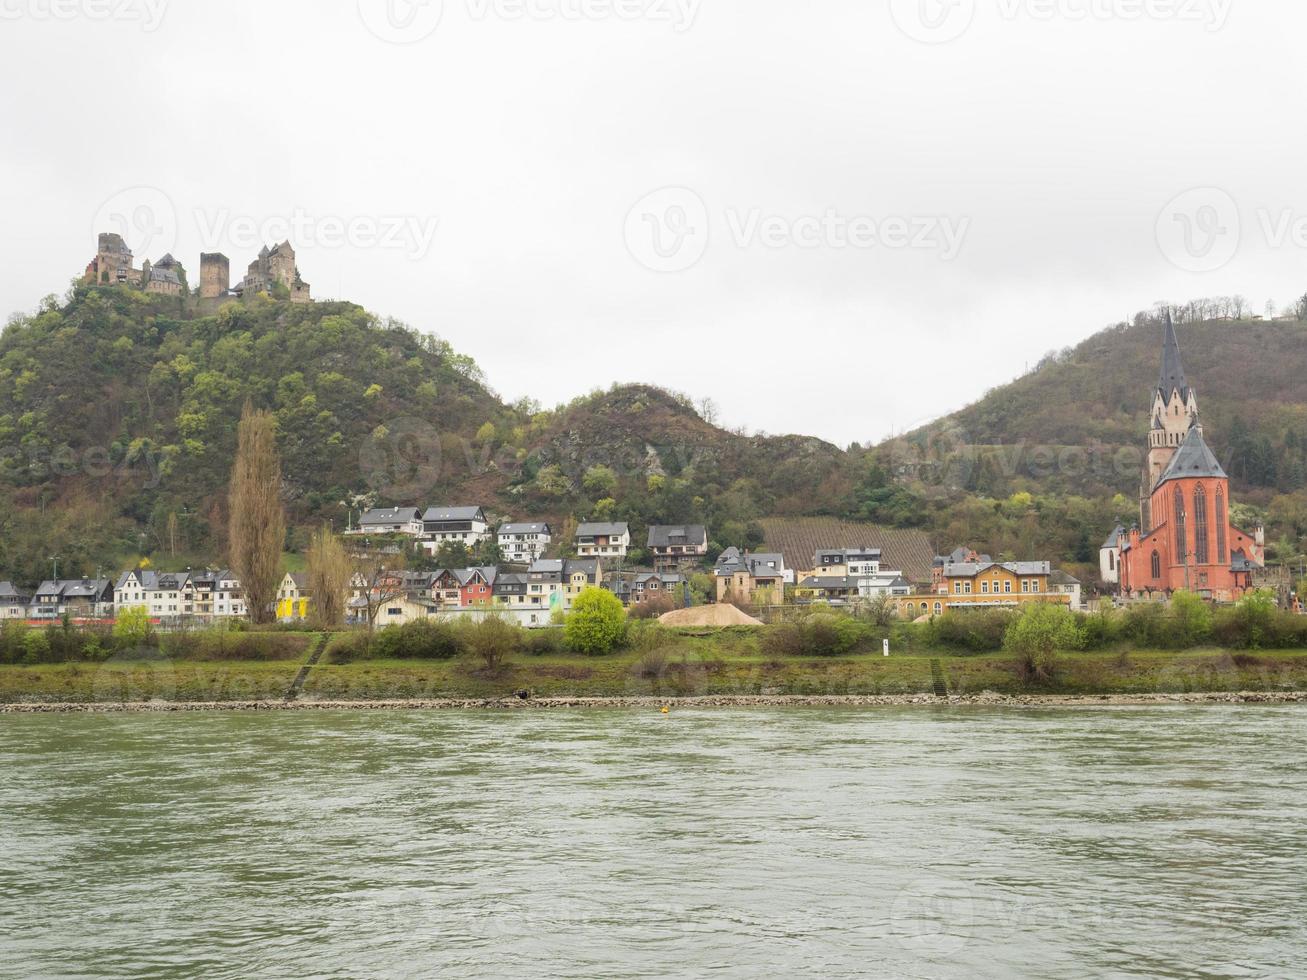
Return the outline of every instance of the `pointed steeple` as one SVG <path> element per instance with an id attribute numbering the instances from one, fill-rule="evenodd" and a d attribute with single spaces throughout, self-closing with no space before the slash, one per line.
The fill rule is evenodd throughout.
<path id="1" fill-rule="evenodd" d="M 1159 387 L 1164 400 L 1169 401 L 1172 392 L 1179 390 L 1182 398 L 1188 400 L 1188 387 L 1182 364 L 1178 341 L 1172 317 L 1169 310 L 1166 314 L 1166 328 L 1163 349 L 1163 356 Z"/>

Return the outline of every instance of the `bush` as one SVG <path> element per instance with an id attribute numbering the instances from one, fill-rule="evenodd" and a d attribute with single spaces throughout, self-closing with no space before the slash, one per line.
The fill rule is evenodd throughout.
<path id="1" fill-rule="evenodd" d="M 23 664 L 32 665 L 50 662 L 51 655 L 51 643 L 45 630 L 29 630 L 23 638 L 22 643 L 23 654 L 22 659 Z"/>
<path id="2" fill-rule="evenodd" d="M 1018 669 L 1024 682 L 1047 683 L 1055 679 L 1058 650 L 1080 650 L 1084 643 L 1084 633 L 1076 615 L 1068 607 L 1041 602 L 1027 605 L 1009 626 L 1004 643 L 1005 649 L 1018 655 Z"/>
<path id="3" fill-rule="evenodd" d="M 935 618 L 925 625 L 931 646 L 951 648 L 971 653 L 992 653 L 1003 649 L 1005 640 L 1016 614 L 1008 610 L 979 610 L 951 611 Z"/>
<path id="4" fill-rule="evenodd" d="M 332 664 L 344 664 L 370 657 L 371 638 L 367 632 L 361 630 L 356 632 L 335 634 L 329 642 L 324 652 L 323 661 Z"/>
<path id="5" fill-rule="evenodd" d="M 670 597 L 664 595 L 660 595 L 655 598 L 649 599 L 639 603 L 633 603 L 629 610 L 629 617 L 634 620 L 640 620 L 655 619 L 673 610 L 674 606 Z"/>
<path id="6" fill-rule="evenodd" d="M 609 653 L 625 640 L 627 627 L 626 612 L 618 598 L 607 590 L 596 587 L 586 587 L 573 603 L 571 612 L 566 618 L 564 630 L 567 643 L 572 650 L 589 655 L 600 655 Z"/>
<path id="7" fill-rule="evenodd" d="M 869 624 L 850 617 L 826 612 L 818 612 L 769 627 L 763 637 L 763 650 L 771 655 L 788 656 L 841 656 L 852 652 L 868 641 L 881 639 L 884 633 Z"/>
<path id="8" fill-rule="evenodd" d="M 459 627 L 445 621 L 428 619 L 415 621 L 401 626 L 390 626 L 378 632 L 373 639 L 370 656 L 383 659 L 432 659 L 445 660 L 452 659 L 465 651 L 465 641 Z"/>
<path id="9" fill-rule="evenodd" d="M 522 648 L 524 653 L 531 656 L 538 656 L 559 655 L 565 651 L 566 645 L 562 630 L 554 628 L 526 630 L 522 642 Z"/>
<path id="10" fill-rule="evenodd" d="M 286 633 L 232 631 L 224 626 L 208 629 L 165 634 L 160 637 L 159 643 L 161 651 L 173 659 L 200 661 L 275 661 L 292 659 L 302 654 L 305 648 L 303 633 L 297 636 Z"/>
<path id="11" fill-rule="evenodd" d="M 147 610 L 142 607 L 135 607 L 118 611 L 113 628 L 112 635 L 119 652 L 131 652 L 154 644 L 154 636 L 153 627 Z"/>
<path id="12" fill-rule="evenodd" d="M 498 670 L 507 656 L 519 650 L 523 641 L 521 627 L 499 616 L 490 615 L 473 624 L 462 625 L 463 641 L 470 655 L 481 660 L 487 670 Z"/>

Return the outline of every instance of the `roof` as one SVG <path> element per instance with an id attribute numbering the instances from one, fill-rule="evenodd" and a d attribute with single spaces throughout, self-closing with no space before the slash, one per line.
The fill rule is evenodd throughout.
<path id="1" fill-rule="evenodd" d="M 786 568 L 806 569 L 815 552 L 834 541 L 857 541 L 868 547 L 882 548 L 882 562 L 891 568 L 901 570 L 912 581 L 930 582 L 931 578 L 932 560 L 936 553 L 926 533 L 918 529 L 896 529 L 826 517 L 761 518 L 766 551 L 783 553 Z"/>
<path id="2" fill-rule="evenodd" d="M 388 524 L 414 522 L 421 519 L 420 509 L 411 507 L 405 508 L 394 507 L 396 508 L 374 509 L 369 511 L 362 515 L 359 520 L 360 526 L 370 524 Z"/>
<path id="3" fill-rule="evenodd" d="M 428 508 L 422 516 L 423 521 L 445 521 L 454 520 L 461 521 L 484 520 L 484 512 L 480 506 L 437 506 Z"/>
<path id="4" fill-rule="evenodd" d="M 500 525 L 497 530 L 497 534 L 545 533 L 549 533 L 551 527 L 546 523 L 510 523 Z"/>
<path id="5" fill-rule="evenodd" d="M 128 578 L 135 574 L 144 589 L 162 591 L 175 591 L 183 588 L 190 578 L 190 573 L 172 573 L 138 569 L 123 573 L 116 584 L 114 589 L 123 589 Z"/>
<path id="6" fill-rule="evenodd" d="M 1259 571 L 1261 567 L 1255 562 L 1248 558 L 1244 551 L 1241 549 L 1232 554 L 1231 570 L 1239 572 L 1252 572 Z"/>
<path id="7" fill-rule="evenodd" d="M 1163 345 L 1163 358 L 1159 384 L 1159 388 L 1164 398 L 1169 399 L 1172 392 L 1179 390 L 1182 398 L 1188 399 L 1189 390 L 1182 365 L 1179 346 L 1172 317 L 1168 311 L 1166 318 L 1166 326 Z"/>
<path id="8" fill-rule="evenodd" d="M 1102 549 L 1109 549 L 1118 547 L 1122 544 L 1122 540 L 1126 535 L 1126 530 L 1123 525 L 1118 525 L 1111 533 L 1102 546 Z"/>
<path id="9" fill-rule="evenodd" d="M 863 557 L 879 559 L 882 555 L 882 549 L 878 548 L 858 547 L 860 548 L 818 549 L 814 554 L 819 564 L 822 557 L 832 556 L 846 559 L 851 558 Z"/>
<path id="10" fill-rule="evenodd" d="M 821 589 L 858 589 L 860 580 L 856 578 L 846 577 L 809 576 L 800 583 L 800 588 Z"/>
<path id="11" fill-rule="evenodd" d="M 707 545 L 707 535 L 706 528 L 701 525 L 654 525 L 649 527 L 648 534 L 648 547 L 667 547 L 675 545 Z"/>
<path id="12" fill-rule="evenodd" d="M 1227 475 L 1203 438 L 1201 431 L 1196 425 L 1191 427 L 1186 438 L 1159 480 L 1159 486 L 1168 480 L 1196 478 L 1226 479 Z"/>
<path id="13" fill-rule="evenodd" d="M 579 525 L 576 532 L 576 537 L 593 537 L 597 536 L 618 537 L 629 534 L 629 525 L 624 522 L 609 523 L 599 522 L 588 522 Z"/>
<path id="14" fill-rule="evenodd" d="M 1054 585 L 1081 585 L 1080 581 L 1061 569 L 1053 569 L 1049 576 L 1049 584 Z"/>
<path id="15" fill-rule="evenodd" d="M 973 578 L 993 568 L 1003 568 L 1018 576 L 1025 575 L 1044 575 L 1051 574 L 1051 563 L 1047 561 L 1024 561 L 997 563 L 990 561 L 975 563 L 962 563 L 950 564 L 946 570 L 946 574 L 951 577 L 966 578 Z"/>
<path id="16" fill-rule="evenodd" d="M 597 577 L 599 570 L 599 560 L 595 558 L 581 558 L 577 559 L 567 559 L 562 564 L 567 576 L 583 573 L 593 580 Z"/>
<path id="17" fill-rule="evenodd" d="M 0 600 L 7 599 L 25 599 L 29 597 L 24 593 L 18 592 L 12 582 L 6 581 L 0 583 Z"/>

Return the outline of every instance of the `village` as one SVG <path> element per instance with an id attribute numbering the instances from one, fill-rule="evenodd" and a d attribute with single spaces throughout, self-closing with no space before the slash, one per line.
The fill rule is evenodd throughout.
<path id="1" fill-rule="evenodd" d="M 775 610 L 820 605 L 854 611 L 875 605 L 908 622 L 977 609 L 1014 609 L 1029 603 L 1054 603 L 1080 612 L 1089 606 L 1082 583 L 1044 556 L 1001 561 L 964 544 L 924 566 L 868 540 L 823 541 L 813 552 L 714 548 L 703 525 L 653 525 L 637 554 L 628 523 L 584 521 L 564 540 L 546 520 L 496 518 L 481 503 L 368 509 L 343 533 L 357 569 L 350 582 L 346 622 L 371 628 L 404 625 L 421 619 L 499 615 L 532 629 L 557 624 L 585 588 L 605 588 L 639 616 L 664 615 L 693 606 L 732 605 L 766 621 Z M 1151 421 L 1146 468 L 1141 478 L 1138 522 L 1113 528 L 1100 549 L 1100 581 L 1115 593 L 1092 601 L 1109 603 L 1164 602 L 1181 590 L 1215 603 L 1234 603 L 1265 583 L 1265 530 L 1243 530 L 1231 524 L 1229 478 L 1204 439 L 1196 389 L 1185 376 L 1176 331 L 1168 316 L 1162 344 L 1160 377 L 1148 400 Z M 50 578 L 29 588 L 0 580 L 0 619 L 39 625 L 62 621 L 82 625 L 111 623 L 127 610 L 141 611 L 159 628 L 174 629 L 245 620 L 251 613 L 239 578 L 230 570 L 159 571 L 142 565 L 109 578 Z M 199 301 L 227 301 L 260 292 L 276 292 L 292 302 L 312 302 L 289 241 L 260 251 L 241 281 L 232 286 L 226 255 L 202 254 Z M 104 285 L 125 285 L 166 296 L 188 292 L 184 268 L 170 254 L 136 268 L 132 253 L 119 234 L 103 233 L 84 281 Z M 312 620 L 314 598 L 306 574 L 286 571 L 277 593 L 274 619 L 285 624 Z M 1299 609 L 1296 596 L 1281 595 L 1281 603 Z M 410 567 L 413 555 L 423 556 L 420 569 Z"/>

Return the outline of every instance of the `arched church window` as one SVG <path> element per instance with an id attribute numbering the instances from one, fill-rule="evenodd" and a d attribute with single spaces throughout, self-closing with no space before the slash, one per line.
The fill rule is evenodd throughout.
<path id="1" fill-rule="evenodd" d="M 1228 518 L 1226 507 L 1224 489 L 1218 486 L 1215 496 L 1216 510 L 1215 518 L 1216 522 L 1217 546 L 1217 562 L 1223 565 L 1227 562 L 1227 546 Z"/>
<path id="2" fill-rule="evenodd" d="M 1206 490 L 1200 485 L 1195 489 L 1194 500 L 1195 544 L 1196 564 L 1209 564 L 1209 531 Z"/>
<path id="3" fill-rule="evenodd" d="M 1161 577 L 1161 560 L 1159 552 L 1154 550 L 1151 557 L 1151 562 L 1152 578 L 1158 581 Z"/>
<path id="4" fill-rule="evenodd" d="M 1186 526 L 1185 505 L 1182 489 L 1178 484 L 1175 489 L 1173 503 L 1175 526 L 1175 553 L 1186 565 L 1188 555 Z"/>

